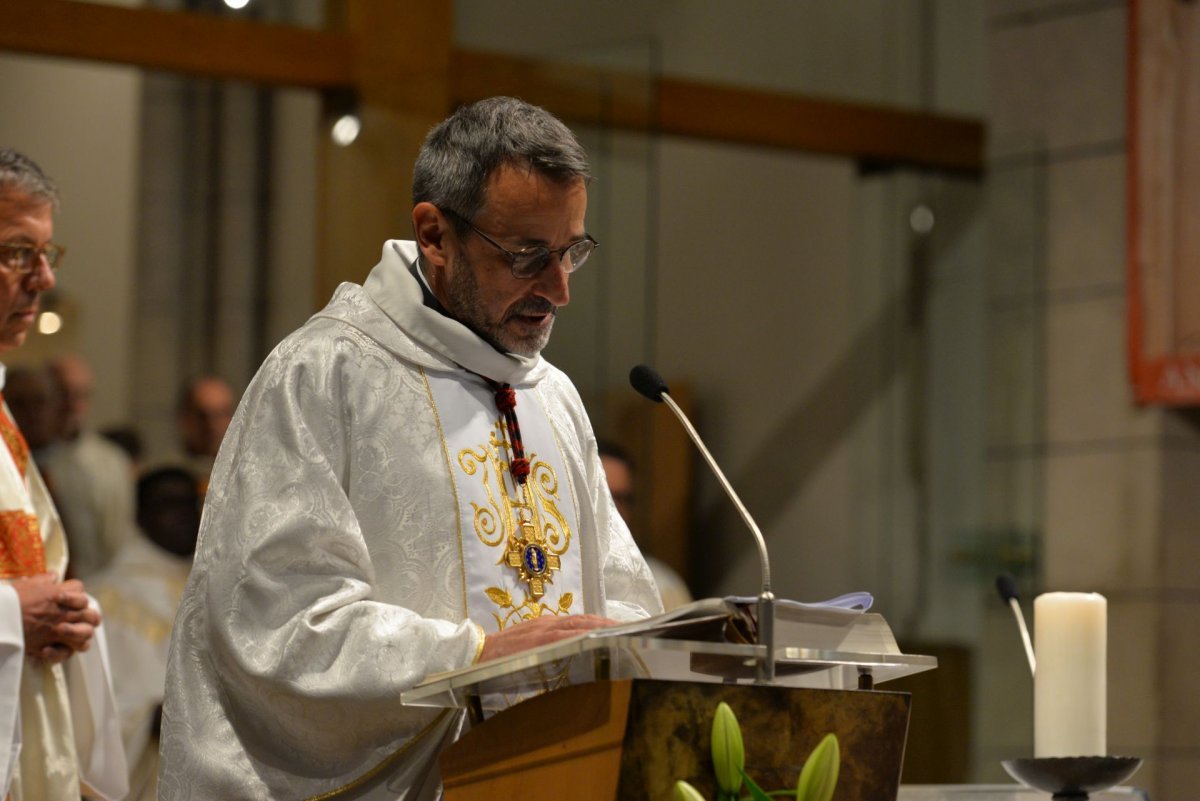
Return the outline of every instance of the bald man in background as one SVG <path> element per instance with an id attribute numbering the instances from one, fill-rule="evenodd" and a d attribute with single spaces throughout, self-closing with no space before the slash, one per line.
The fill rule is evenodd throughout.
<path id="1" fill-rule="evenodd" d="M 56 503 L 65 526 L 70 554 L 69 572 L 75 578 L 88 579 L 106 567 L 134 530 L 134 493 L 132 464 L 120 448 L 87 426 L 94 386 L 93 373 L 87 363 L 78 355 L 66 355 L 51 360 L 47 368 L 57 387 L 59 436 L 38 464 L 49 475 Z"/>

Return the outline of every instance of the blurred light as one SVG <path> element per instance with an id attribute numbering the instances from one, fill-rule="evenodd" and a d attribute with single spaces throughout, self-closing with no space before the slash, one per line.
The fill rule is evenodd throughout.
<path id="1" fill-rule="evenodd" d="M 39 333 L 46 335 L 51 335 L 60 331 L 63 325 L 63 318 L 58 314 L 51 311 L 45 311 L 39 315 L 37 323 L 37 329 Z"/>
<path id="2" fill-rule="evenodd" d="M 231 9 L 238 10 L 245 8 L 248 4 L 250 0 L 224 0 L 227 7 Z"/>
<path id="3" fill-rule="evenodd" d="M 332 127 L 331 136 L 334 143 L 343 147 L 350 145 L 355 141 L 361 130 L 361 123 L 357 115 L 348 113 L 339 117 Z"/>
<path id="4" fill-rule="evenodd" d="M 928 206 L 924 204 L 918 204 L 911 210 L 909 218 L 909 223 L 912 230 L 917 234 L 926 235 L 932 232 L 936 222 L 933 210 Z"/>

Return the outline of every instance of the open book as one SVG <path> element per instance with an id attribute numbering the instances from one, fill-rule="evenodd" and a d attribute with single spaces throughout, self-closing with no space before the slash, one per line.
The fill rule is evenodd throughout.
<path id="1" fill-rule="evenodd" d="M 402 694 L 404 704 L 460 706 L 469 695 L 539 691 L 555 686 L 549 679 L 576 682 L 601 677 L 704 681 L 756 681 L 757 659 L 747 644 L 757 644 L 757 597 L 704 598 L 659 616 L 587 632 L 488 662 L 428 677 L 420 685 Z M 935 658 L 902 654 L 883 616 L 869 611 L 872 601 L 870 594 L 859 593 L 818 603 L 775 601 L 775 682 L 780 685 L 838 689 L 855 687 L 864 669 L 880 682 L 937 666 Z M 579 669 L 587 679 L 574 674 Z"/>
<path id="2" fill-rule="evenodd" d="M 880 616 L 864 614 L 874 601 L 869 593 L 859 592 L 816 603 L 807 603 L 784 599 L 775 601 L 775 639 L 777 648 L 799 648 L 807 650 L 900 653 L 889 628 Z M 594 638 L 627 635 L 746 644 L 758 642 L 757 598 L 749 595 L 702 599 L 655 617 L 590 632 L 587 636 Z"/>

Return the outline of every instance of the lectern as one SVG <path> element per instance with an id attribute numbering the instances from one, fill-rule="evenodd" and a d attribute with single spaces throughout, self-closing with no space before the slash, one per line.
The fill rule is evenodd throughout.
<path id="1" fill-rule="evenodd" d="M 735 642 L 724 607 L 702 601 L 692 616 L 602 630 L 456 672 L 434 676 L 402 696 L 405 704 L 471 708 L 475 725 L 440 757 L 446 801 L 671 799 L 674 781 L 684 779 L 714 798 L 709 741 L 712 716 L 718 702 L 726 701 L 738 716 L 745 742 L 747 772 L 767 790 L 793 788 L 806 756 L 826 733 L 837 733 L 842 755 L 837 801 L 894 801 L 898 790 L 910 702 L 908 694 L 874 690 L 875 683 L 936 667 L 934 657 L 902 654 L 883 618 L 877 614 L 795 607 L 782 613 L 777 621 L 775 678 L 767 684 L 756 678 L 756 665 L 764 656 L 761 644 Z"/>

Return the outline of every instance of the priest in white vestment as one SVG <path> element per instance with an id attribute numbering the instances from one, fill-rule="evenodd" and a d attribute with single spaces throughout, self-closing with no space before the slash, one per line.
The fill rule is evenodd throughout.
<path id="1" fill-rule="evenodd" d="M 192 574 L 176 620 L 164 708 L 160 797 L 167 800 L 212 798 L 433 799 L 441 796 L 436 756 L 466 725 L 461 712 L 403 707 L 398 695 L 430 675 L 661 611 L 653 581 L 608 492 L 588 416 L 570 379 L 540 357 L 558 310 L 569 300 L 568 277 L 589 258 L 596 242 L 584 231 L 588 171 L 585 154 L 565 126 L 542 110 L 509 98 L 495 98 L 462 109 L 431 132 L 414 169 L 414 242 L 389 240 L 364 285 L 342 284 L 326 307 L 274 350 L 244 394 L 214 467 Z"/>
<path id="2" fill-rule="evenodd" d="M 127 793 L 126 771 L 110 680 L 99 612 L 76 580 L 62 581 L 68 555 L 62 524 L 22 435 L 5 407 L 0 410 L 0 596 L 0 796 L 17 801 L 93 798 L 115 801 Z M 0 148 L 0 352 L 20 347 L 37 314 L 41 293 L 55 287 L 54 271 L 64 252 L 52 240 L 57 191 L 38 166 L 21 153 Z M 0 364 L 0 389 L 4 378 L 4 366 Z"/>

